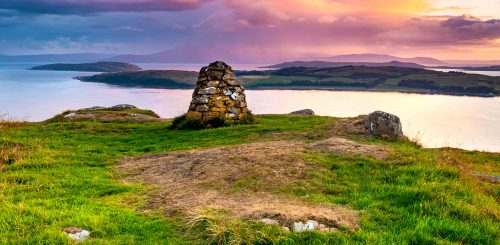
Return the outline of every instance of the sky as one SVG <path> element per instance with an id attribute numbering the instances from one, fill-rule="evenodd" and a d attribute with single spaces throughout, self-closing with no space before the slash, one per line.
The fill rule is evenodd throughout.
<path id="1" fill-rule="evenodd" d="M 207 54 L 219 54 L 225 58 L 265 62 L 306 58 L 313 58 L 355 53 L 382 53 L 405 57 L 426 56 L 442 59 L 476 60 L 500 59 L 500 0 L 283 0 L 40 0 L 0 0 L 0 54 L 14 55 L 25 54 L 70 53 L 91 52 L 117 54 L 142 54 L 173 50 L 179 55 L 192 56 Z"/>

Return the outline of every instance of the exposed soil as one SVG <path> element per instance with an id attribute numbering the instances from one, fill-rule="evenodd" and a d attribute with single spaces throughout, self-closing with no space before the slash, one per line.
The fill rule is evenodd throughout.
<path id="1" fill-rule="evenodd" d="M 149 203 L 146 209 L 165 209 L 166 214 L 179 212 L 185 213 L 202 208 L 219 208 L 230 209 L 236 216 L 252 219 L 271 218 L 279 220 L 280 224 L 290 224 L 296 221 L 316 220 L 332 227 L 351 229 L 358 229 L 357 212 L 341 206 L 311 204 L 295 199 L 274 194 L 276 190 L 284 185 L 291 184 L 307 177 L 307 170 L 313 166 L 307 166 L 300 153 L 309 152 L 331 152 L 339 154 L 346 154 L 363 155 L 381 159 L 387 158 L 388 150 L 377 145 L 365 145 L 349 140 L 336 137 L 311 144 L 298 141 L 279 141 L 261 142 L 224 147 L 149 155 L 122 159 L 116 170 L 124 174 L 123 180 L 129 182 L 137 182 L 151 184 L 159 187 L 158 191 L 150 195 Z"/>
<path id="2" fill-rule="evenodd" d="M 321 141 L 313 143 L 308 145 L 308 148 L 321 152 L 342 154 L 347 155 L 356 155 L 369 156 L 374 158 L 378 160 L 387 160 L 390 152 L 389 148 L 383 146 L 377 145 L 365 144 L 361 144 L 354 141 L 342 138 L 336 137 L 331 137 L 331 138 Z"/>

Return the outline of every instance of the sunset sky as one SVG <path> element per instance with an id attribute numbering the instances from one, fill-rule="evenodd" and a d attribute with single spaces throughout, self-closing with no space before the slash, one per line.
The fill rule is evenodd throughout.
<path id="1" fill-rule="evenodd" d="M 500 0 L 352 0 L 83 0 L 0 0 L 0 54 L 29 54 L 93 52 L 118 54 L 127 53 L 144 54 L 172 49 L 185 56 L 214 55 L 206 50 L 220 51 L 224 58 L 245 57 L 250 61 L 269 61 L 304 58 L 324 57 L 342 54 L 361 53 L 382 53 L 407 57 L 428 56 L 443 59 L 500 59 Z"/>

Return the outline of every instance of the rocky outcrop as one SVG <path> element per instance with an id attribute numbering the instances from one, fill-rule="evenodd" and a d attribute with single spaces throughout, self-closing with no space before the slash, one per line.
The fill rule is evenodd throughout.
<path id="1" fill-rule="evenodd" d="M 294 111 L 289 114 L 293 115 L 308 116 L 314 116 L 315 114 L 313 110 L 309 109 L 304 109 L 302 110 Z"/>
<path id="2" fill-rule="evenodd" d="M 64 122 L 87 121 L 119 121 L 142 122 L 155 122 L 166 121 L 160 118 L 156 113 L 150 110 L 141 109 L 129 104 L 120 104 L 115 106 L 107 107 L 97 106 L 76 110 L 69 110 L 57 115 L 45 121 L 47 122 Z"/>
<path id="3" fill-rule="evenodd" d="M 376 111 L 369 114 L 366 119 L 364 125 L 365 123 L 365 128 L 366 134 L 376 136 L 383 136 L 392 138 L 396 138 L 402 136 L 403 134 L 401 122 L 398 116 L 388 113 L 380 111 Z"/>
<path id="4" fill-rule="evenodd" d="M 216 118 L 223 118 L 231 122 L 236 122 L 244 120 L 249 116 L 250 111 L 247 109 L 246 98 L 243 87 L 236 78 L 230 66 L 221 61 L 217 61 L 201 69 L 199 75 L 196 88 L 195 88 L 186 118 L 190 120 L 199 120 L 206 122 Z"/>

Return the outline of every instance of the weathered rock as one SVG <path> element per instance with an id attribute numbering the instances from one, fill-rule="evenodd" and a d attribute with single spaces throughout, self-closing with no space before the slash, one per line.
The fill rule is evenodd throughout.
<path id="1" fill-rule="evenodd" d="M 267 225 L 279 225 L 279 222 L 276 220 L 268 218 L 263 218 L 259 221 Z"/>
<path id="2" fill-rule="evenodd" d="M 206 122 L 216 117 L 223 117 L 227 120 L 234 121 L 244 120 L 250 113 L 247 108 L 246 97 L 244 93 L 244 89 L 236 78 L 231 67 L 221 61 L 217 61 L 201 69 L 195 90 L 194 90 L 191 103 L 186 117 L 192 120 L 201 120 Z"/>
<path id="3" fill-rule="evenodd" d="M 90 232 L 86 230 L 76 227 L 69 227 L 64 230 L 64 232 L 65 234 L 76 242 L 82 242 L 88 239 L 90 235 Z"/>
<path id="4" fill-rule="evenodd" d="M 307 230 L 306 225 L 302 222 L 294 222 L 293 225 L 293 231 L 296 232 L 300 232 L 305 231 Z"/>
<path id="5" fill-rule="evenodd" d="M 293 115 L 310 116 L 314 116 L 315 114 L 313 110 L 309 109 L 304 109 L 302 110 L 294 111 L 289 114 Z"/>
<path id="6" fill-rule="evenodd" d="M 368 135 L 381 136 L 389 137 L 391 138 L 395 138 L 403 135 L 402 127 L 400 119 L 396 116 L 392 114 L 380 111 L 376 111 L 369 114 L 365 122 L 365 130 Z"/>
<path id="7" fill-rule="evenodd" d="M 109 108 L 113 109 L 139 109 L 136 106 L 128 104 L 120 104 L 118 105 L 116 105 Z"/>
<path id="8" fill-rule="evenodd" d="M 308 230 L 314 230 L 318 228 L 319 224 L 317 221 L 312 220 L 308 220 L 305 225 L 307 231 Z"/>

